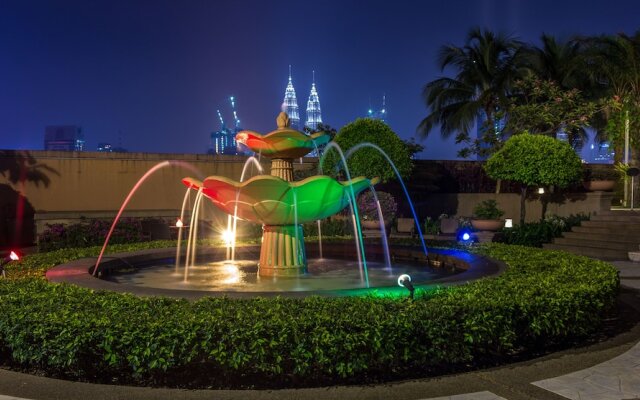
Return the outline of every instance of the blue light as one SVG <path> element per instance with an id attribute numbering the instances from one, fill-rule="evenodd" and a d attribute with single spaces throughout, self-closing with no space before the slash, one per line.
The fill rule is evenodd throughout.
<path id="1" fill-rule="evenodd" d="M 472 232 L 466 229 L 457 232 L 457 241 L 462 244 L 470 244 L 474 242 L 475 238 L 472 234 Z"/>

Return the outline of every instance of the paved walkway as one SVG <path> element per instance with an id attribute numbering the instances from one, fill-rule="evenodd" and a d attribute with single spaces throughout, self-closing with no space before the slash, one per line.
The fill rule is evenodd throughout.
<path id="1" fill-rule="evenodd" d="M 316 400 L 333 399 L 339 400 L 350 399 L 456 400 L 555 400 L 570 399 L 593 400 L 625 400 L 640 399 L 640 320 L 631 329 L 603 342 L 579 348 L 562 351 L 532 360 L 484 370 L 454 375 L 373 386 L 351 386 L 303 389 L 233 391 L 229 390 L 212 391 L 202 390 L 161 389 L 94 384 L 66 381 L 23 374 L 0 369 L 0 400 L 62 400 L 89 399 L 93 400 L 208 399 L 237 400 L 299 399 L 308 398 Z M 640 311 L 640 264 L 622 261 L 613 263 L 620 269 L 622 288 L 621 300 Z"/>

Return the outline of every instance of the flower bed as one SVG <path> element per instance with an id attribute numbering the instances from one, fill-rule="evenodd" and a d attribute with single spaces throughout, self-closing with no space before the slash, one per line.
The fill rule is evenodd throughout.
<path id="1" fill-rule="evenodd" d="M 51 375 L 90 381 L 189 387 L 284 387 L 346 382 L 366 382 L 446 371 L 458 366 L 503 359 L 514 354 L 546 348 L 589 335 L 598 329 L 603 314 L 615 301 L 619 284 L 616 270 L 607 263 L 565 253 L 498 244 L 477 247 L 477 252 L 505 262 L 509 266 L 501 276 L 457 287 L 418 290 L 416 301 L 386 297 L 372 290 L 371 296 L 344 298 L 257 298 L 245 300 L 222 298 L 207 298 L 194 302 L 164 298 L 144 298 L 109 292 L 97 292 L 66 284 L 49 284 L 44 279 L 31 277 L 60 262 L 89 255 L 97 248 L 63 250 L 31 256 L 9 269 L 10 279 L 0 281 L 0 356 L 23 368 L 41 371 Z M 112 252 L 155 246 L 151 243 L 113 247 Z"/>

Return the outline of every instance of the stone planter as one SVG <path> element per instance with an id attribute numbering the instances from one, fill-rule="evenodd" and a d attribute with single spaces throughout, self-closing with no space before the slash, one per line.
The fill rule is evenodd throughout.
<path id="1" fill-rule="evenodd" d="M 380 224 L 379 220 L 361 220 L 361 228 L 364 232 L 365 230 L 369 231 L 380 231 Z M 391 232 L 392 226 L 392 221 L 384 221 L 385 227 L 385 231 L 388 237 Z"/>
<path id="2" fill-rule="evenodd" d="M 371 230 L 375 230 L 380 229 L 380 224 L 379 220 L 362 220 L 361 223 L 361 227 L 362 229 Z M 385 226 L 386 228 L 386 224 L 385 222 Z"/>
<path id="3" fill-rule="evenodd" d="M 471 223 L 474 228 L 479 231 L 496 231 L 504 226 L 504 220 L 493 220 L 471 219 Z"/>
<path id="4" fill-rule="evenodd" d="M 615 180 L 591 180 L 589 181 L 583 181 L 583 185 L 587 191 L 611 191 L 614 189 L 616 182 Z"/>

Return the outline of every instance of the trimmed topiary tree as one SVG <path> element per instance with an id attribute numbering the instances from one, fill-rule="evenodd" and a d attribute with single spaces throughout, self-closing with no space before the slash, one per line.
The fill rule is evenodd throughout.
<path id="1" fill-rule="evenodd" d="M 532 135 L 525 131 L 521 134 L 515 135 L 505 142 L 504 146 L 490 157 L 484 166 L 487 173 L 493 179 L 509 180 L 521 183 L 521 200 L 520 223 L 524 223 L 525 215 L 525 200 L 528 188 L 534 186 L 556 186 L 560 188 L 566 187 L 582 178 L 582 167 L 580 159 L 574 150 L 568 143 L 544 135 Z"/>
<path id="2" fill-rule="evenodd" d="M 368 142 L 380 147 L 394 163 L 403 179 L 409 176 L 413 166 L 411 158 L 411 148 L 404 142 L 383 121 L 363 118 L 346 125 L 339 131 L 334 140 L 346 154 L 349 149 L 361 143 Z M 365 147 L 356 151 L 347 161 L 351 177 L 362 176 L 369 178 L 379 177 L 384 182 L 395 178 L 395 174 L 385 157 L 373 148 Z M 326 155 L 322 166 L 325 174 L 336 176 L 342 169 L 340 165 L 341 161 L 338 153 L 331 149 Z"/>

